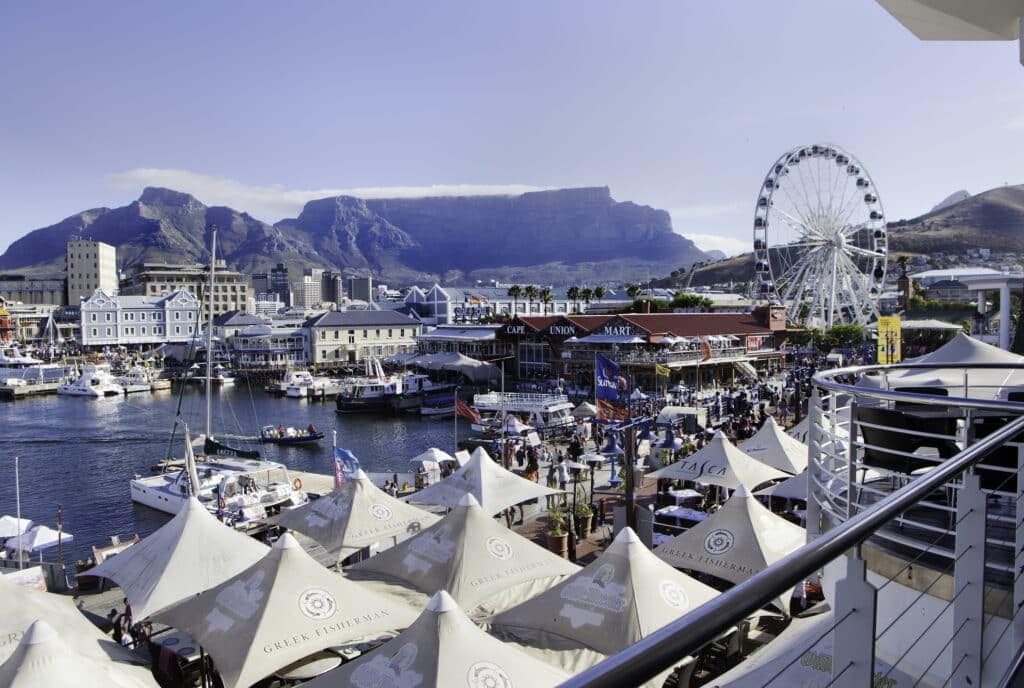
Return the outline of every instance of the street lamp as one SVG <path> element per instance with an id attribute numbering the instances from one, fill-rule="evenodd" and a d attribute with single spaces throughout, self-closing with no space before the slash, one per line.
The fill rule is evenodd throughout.
<path id="1" fill-rule="evenodd" d="M 618 446 L 616 439 L 615 431 L 608 432 L 608 440 L 604 448 L 601 449 L 601 453 L 609 457 L 610 461 L 610 474 L 609 484 L 615 488 L 622 482 L 617 473 L 615 460 L 617 456 L 622 456 L 624 452 L 622 448 Z"/>

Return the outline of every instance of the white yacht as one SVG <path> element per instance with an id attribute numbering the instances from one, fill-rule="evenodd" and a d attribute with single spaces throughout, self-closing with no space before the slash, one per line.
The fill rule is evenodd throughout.
<path id="1" fill-rule="evenodd" d="M 108 396 L 118 396 L 124 394 L 124 388 L 117 383 L 107 364 L 88 364 L 83 367 L 82 373 L 75 381 L 63 384 L 58 387 L 57 393 L 61 395 L 78 396 L 97 398 Z"/>
<path id="2" fill-rule="evenodd" d="M 153 388 L 153 382 L 154 376 L 151 370 L 143 366 L 135 365 L 124 374 L 116 378 L 117 383 L 122 386 L 126 394 L 141 392 L 150 392 Z"/>
<path id="3" fill-rule="evenodd" d="M 366 375 L 347 378 L 341 381 L 342 387 L 336 398 L 336 409 L 340 413 L 375 411 L 394 411 L 419 408 L 429 399 L 445 394 L 450 394 L 454 386 L 450 384 L 435 383 L 426 375 L 418 373 L 408 373 L 385 375 L 378 359 L 368 359 L 366 363 Z"/>
<path id="4" fill-rule="evenodd" d="M 490 436 L 501 433 L 512 416 L 533 428 L 548 433 L 570 432 L 576 423 L 572 415 L 573 406 L 566 395 L 555 394 L 490 392 L 474 395 L 473 406 L 481 417 L 481 423 L 472 423 L 471 428 L 476 435 Z"/>
<path id="5" fill-rule="evenodd" d="M 301 384 L 312 377 L 310 371 L 300 369 L 286 371 L 283 378 L 279 381 L 269 383 L 266 387 L 266 391 L 272 394 L 286 394 L 290 386 Z"/>
<path id="6" fill-rule="evenodd" d="M 21 353 L 16 345 L 0 346 L 0 380 L 12 380 L 12 385 L 21 385 L 33 382 L 56 382 L 66 378 L 70 369 L 64 365 L 44 362 L 31 356 Z"/>
<path id="7" fill-rule="evenodd" d="M 340 381 L 324 376 L 315 376 L 304 370 L 302 375 L 297 377 L 286 389 L 286 396 L 292 398 L 302 398 L 326 396 L 336 394 L 340 391 Z"/>

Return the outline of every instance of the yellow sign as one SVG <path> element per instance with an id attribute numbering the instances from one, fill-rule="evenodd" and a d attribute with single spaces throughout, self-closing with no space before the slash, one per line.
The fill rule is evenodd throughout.
<path id="1" fill-rule="evenodd" d="M 877 331 L 878 335 L 877 346 L 877 359 L 879 364 L 886 365 L 901 362 L 901 325 L 899 316 L 880 316 L 877 322 Z"/>
<path id="2" fill-rule="evenodd" d="M 655 375 L 658 377 L 670 377 L 671 371 L 669 367 L 659 364 L 655 364 Z"/>

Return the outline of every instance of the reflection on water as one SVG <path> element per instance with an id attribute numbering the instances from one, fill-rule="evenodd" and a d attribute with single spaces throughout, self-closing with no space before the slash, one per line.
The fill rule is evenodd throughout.
<path id="1" fill-rule="evenodd" d="M 98 399 L 50 396 L 0 403 L 0 483 L 10 487 L 0 490 L 0 514 L 15 513 L 14 456 L 20 457 L 22 516 L 55 527 L 57 504 L 63 507 L 65 529 L 76 537 L 74 544 L 65 548 L 65 560 L 89 556 L 92 545 L 108 544 L 110 535 L 147 535 L 166 521 L 168 516 L 130 502 L 128 482 L 134 474 L 149 474 L 149 467 L 167 456 L 171 427 L 180 398 L 176 391 Z M 353 451 L 368 471 L 405 471 L 408 460 L 431 445 L 450 451 L 454 448 L 452 420 L 432 421 L 413 416 L 388 417 L 335 414 L 333 402 L 312 402 L 273 397 L 243 385 L 215 392 L 210 407 L 214 435 L 250 439 L 232 441 L 233 445 L 258 447 L 263 456 L 297 470 L 331 474 L 331 430 L 337 431 L 339 445 Z M 311 422 L 327 434 L 320 445 L 292 447 L 258 444 L 254 440 L 263 425 L 308 426 Z M 181 394 L 181 412 L 193 437 L 205 430 L 205 404 L 202 392 L 194 386 Z M 174 457 L 182 457 L 180 432 L 172 447 Z"/>

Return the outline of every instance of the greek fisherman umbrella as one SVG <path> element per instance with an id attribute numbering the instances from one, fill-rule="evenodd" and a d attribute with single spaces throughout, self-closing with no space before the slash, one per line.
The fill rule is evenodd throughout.
<path id="1" fill-rule="evenodd" d="M 347 687 L 359 688 L 400 687 L 432 688 L 438 686 L 466 686 L 470 688 L 509 688 L 513 687 L 544 688 L 558 686 L 570 676 L 539 660 L 532 658 L 514 646 L 497 640 L 478 628 L 465 614 L 450 595 L 441 591 L 436 593 L 420 616 L 409 628 L 382 647 L 344 666 L 306 684 L 310 688 Z"/>
<path id="2" fill-rule="evenodd" d="M 783 431 L 770 415 L 758 432 L 740 444 L 739 448 L 749 456 L 762 463 L 792 475 L 796 475 L 807 468 L 809 447 Z"/>
<path id="3" fill-rule="evenodd" d="M 718 591 L 682 573 L 660 559 L 643 544 L 631 528 L 624 528 L 604 552 L 586 567 L 551 589 L 517 606 L 499 614 L 490 620 L 492 631 L 503 637 L 509 636 L 517 642 L 540 648 L 563 649 L 566 641 L 607 655 L 618 652 L 686 613 L 718 595 Z"/>
<path id="4" fill-rule="evenodd" d="M 195 497 L 191 497 L 171 520 L 143 540 L 91 570 L 90 575 L 106 577 L 118 584 L 131 604 L 135 619 L 143 619 L 168 606 L 214 587 L 251 566 L 267 554 L 268 548 L 254 539 L 226 526 L 215 518 Z"/>
<path id="5" fill-rule="evenodd" d="M 770 481 L 789 477 L 786 473 L 756 461 L 739 449 L 725 437 L 724 433 L 717 431 L 711 440 L 699 451 L 652 473 L 648 474 L 648 478 L 687 480 L 717 485 L 730 489 L 735 489 L 742 485 L 750 489 L 755 489 L 761 485 Z"/>
<path id="6" fill-rule="evenodd" d="M 448 477 L 415 493 L 409 498 L 410 502 L 456 507 L 466 494 L 471 494 L 479 505 L 489 514 L 496 514 L 513 505 L 559 493 L 555 490 L 518 476 L 494 462 L 484 449 L 478 447 L 472 454 L 470 460 Z"/>
<path id="7" fill-rule="evenodd" d="M 63 648 L 82 655 L 103 660 L 113 659 L 120 662 L 142 664 L 146 660 L 114 642 L 89 621 L 74 605 L 70 597 L 36 590 L 14 584 L 0 574 L 0 662 L 4 662 L 15 650 L 19 641 L 36 619 L 44 619 L 61 629 Z"/>
<path id="8" fill-rule="evenodd" d="M 472 495 L 465 495 L 461 504 L 439 522 L 415 536 L 380 554 L 349 567 L 346 573 L 354 580 L 373 580 L 388 592 L 402 595 L 414 603 L 421 604 L 438 591 L 445 590 L 472 616 L 489 615 L 517 604 L 549 588 L 579 568 L 499 524 L 481 508 Z"/>
<path id="9" fill-rule="evenodd" d="M 323 567 L 305 552 L 293 536 L 285 533 L 259 562 L 214 588 L 154 615 L 154 619 L 187 632 L 211 655 L 227 688 L 246 687 L 284 667 L 328 647 L 342 644 L 355 638 L 388 630 L 406 628 L 416 617 L 415 611 L 398 601 L 387 599 Z"/>
<path id="10" fill-rule="evenodd" d="M 45 621 L 39 620 L 32 623 L 10 656 L 0 666 L 0 684 L 6 688 L 52 688 L 56 686 L 74 686 L 78 688 L 158 688 L 148 668 L 115 663 L 106 658 L 99 658 L 84 655 L 69 647 L 65 639 Z"/>
<path id="11" fill-rule="evenodd" d="M 741 487 L 737 489 L 721 508 L 705 520 L 656 549 L 655 554 L 672 566 L 703 572 L 733 583 L 741 583 L 806 544 L 806 530 L 774 514 Z M 780 598 L 777 603 L 782 611 L 788 612 L 788 600 Z"/>
<path id="12" fill-rule="evenodd" d="M 331 554 L 344 558 L 361 549 L 377 543 L 384 549 L 439 521 L 439 517 L 395 498 L 376 487 L 362 470 L 358 470 L 353 477 L 329 494 L 295 509 L 284 511 L 270 521 L 305 534 L 320 543 Z"/>

